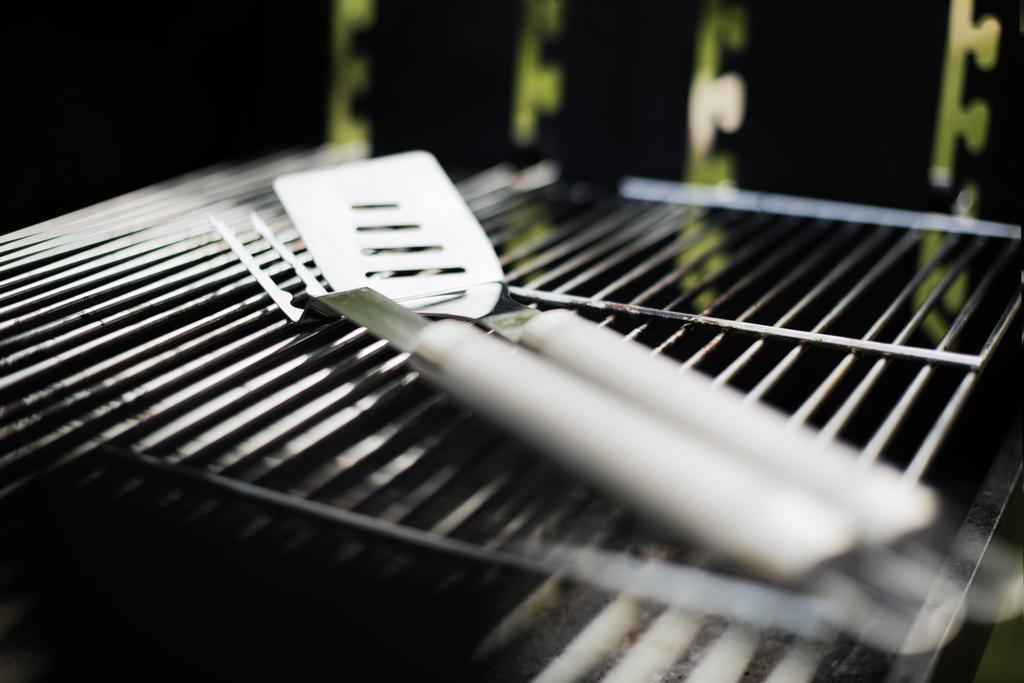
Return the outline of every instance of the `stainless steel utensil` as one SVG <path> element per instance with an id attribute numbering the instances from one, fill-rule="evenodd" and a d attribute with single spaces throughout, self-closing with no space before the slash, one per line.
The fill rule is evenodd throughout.
<path id="1" fill-rule="evenodd" d="M 339 311 L 411 355 L 412 363 L 441 387 L 540 447 L 646 516 L 677 532 L 687 533 L 709 548 L 722 552 L 759 574 L 797 586 L 826 601 L 827 620 L 846 631 L 859 632 L 869 626 L 865 639 L 882 647 L 902 642 L 910 620 L 921 608 L 937 614 L 949 608 L 949 590 L 935 583 L 937 564 L 860 544 L 850 515 L 787 479 L 756 468 L 655 414 L 635 407 L 529 353 L 513 353 L 514 347 L 484 334 L 479 328 L 448 321 L 434 323 L 366 288 L 313 298 L 305 311 L 290 304 L 290 296 L 264 275 L 231 228 L 211 216 L 214 224 L 245 264 L 293 320 L 322 307 L 338 316 Z M 252 226 L 294 267 L 313 292 L 323 292 L 317 280 L 255 214 L 250 215 Z M 570 548 L 547 549 L 568 575 L 580 575 Z M 630 590 L 642 593 L 663 589 L 662 580 L 647 576 Z M 918 639 L 925 650 L 942 641 L 945 634 L 926 631 Z"/>
<path id="2" fill-rule="evenodd" d="M 265 275 L 226 225 L 212 219 L 232 248 L 293 321 L 308 315 L 347 316 L 413 356 L 413 363 L 439 385 L 551 454 L 628 505 L 672 529 L 685 532 L 765 573 L 792 580 L 861 544 L 888 541 L 929 522 L 936 506 L 930 492 L 920 487 L 901 488 L 897 475 L 881 467 L 860 472 L 853 454 L 837 446 L 816 444 L 811 434 L 786 431 L 783 419 L 765 407 L 744 405 L 727 391 L 712 392 L 706 380 L 691 373 L 680 374 L 670 361 L 650 355 L 647 349 L 565 311 L 539 312 L 516 304 L 508 295 L 501 268 L 485 234 L 436 160 L 425 152 L 413 152 L 280 177 L 274 188 L 335 292 L 328 293 L 254 213 L 252 226 L 299 274 L 312 298 L 303 311 Z M 548 363 L 489 337 L 478 328 L 449 321 L 432 324 L 407 308 L 476 320 L 538 352 Z"/>
<path id="3" fill-rule="evenodd" d="M 884 543 L 928 524 L 936 513 L 937 500 L 923 485 L 902 483 L 897 472 L 886 465 L 860 467 L 855 451 L 838 443 L 821 443 L 808 427 L 791 428 L 782 414 L 762 404 L 743 403 L 742 395 L 729 387 L 715 387 L 699 373 L 685 371 L 641 345 L 563 310 L 540 312 L 517 303 L 509 295 L 502 268 L 485 233 L 433 155 L 420 151 L 343 164 L 334 168 L 289 174 L 275 179 L 274 188 L 329 283 L 337 292 L 367 286 L 393 299 L 419 297 L 413 307 L 422 312 L 474 320 L 527 347 L 569 371 L 722 447 L 723 451 L 817 493 L 852 516 L 867 542 Z M 328 293 L 313 300 L 310 307 L 326 315 L 337 315 L 344 306 Z"/>
<path id="4" fill-rule="evenodd" d="M 858 542 L 857 527 L 848 514 L 798 485 L 730 456 L 721 446 L 614 395 L 536 355 L 521 350 L 475 326 L 452 320 L 431 321 L 365 286 L 328 294 L 292 255 L 288 257 L 313 295 L 305 310 L 292 305 L 291 296 L 267 277 L 231 228 L 212 215 L 211 223 L 282 309 L 293 320 L 323 312 L 346 316 L 409 354 L 414 366 L 440 387 L 550 455 L 627 506 L 672 532 L 686 534 L 705 546 L 725 554 L 756 573 L 788 581 L 800 579 L 831 560 L 853 550 Z M 251 225 L 275 247 L 289 253 L 254 213 Z"/>

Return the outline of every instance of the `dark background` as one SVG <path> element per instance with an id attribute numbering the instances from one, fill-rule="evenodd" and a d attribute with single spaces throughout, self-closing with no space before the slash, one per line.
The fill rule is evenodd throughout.
<path id="1" fill-rule="evenodd" d="M 14 229 L 223 160 L 250 156 L 292 145 L 311 145 L 324 141 L 328 78 L 329 4 L 323 1 L 292 3 L 265 1 L 219 0 L 203 3 L 5 3 L 0 16 L 0 85 L 3 93 L 2 128 L 4 206 L 0 214 L 0 231 Z"/>
<path id="2" fill-rule="evenodd" d="M 213 163 L 323 142 L 327 136 L 327 96 L 330 79 L 330 2 L 216 0 L 204 3 L 6 4 L 0 12 L 0 77 L 4 199 L 0 232 L 15 229 Z M 379 0 L 376 26 L 360 39 L 360 49 L 373 55 L 374 88 L 358 107 L 372 118 L 378 152 L 427 147 L 449 164 L 486 165 L 503 159 L 560 158 L 569 176 L 609 185 L 626 172 L 680 179 L 684 161 L 686 108 L 698 4 L 656 0 L 611 4 L 569 0 L 562 40 L 546 54 L 563 65 L 566 77 L 562 111 L 543 121 L 537 150 L 519 149 L 508 138 L 520 2 Z M 159 649 L 165 679 L 186 678 L 205 647 L 219 647 L 224 661 L 246 665 L 222 673 L 287 676 L 293 664 L 284 645 L 303 653 L 311 669 L 346 639 L 372 654 L 395 638 L 394 624 L 416 634 L 439 605 L 384 602 L 381 623 L 351 624 L 335 618 L 358 602 L 383 598 L 314 568 L 273 566 L 269 553 L 222 557 L 216 539 L 186 555 L 173 533 L 153 534 L 153 520 L 66 498 L 37 501 L 45 513 L 42 533 L 23 542 L 46 549 L 43 573 L 27 577 L 62 588 L 50 598 L 73 616 L 56 624 L 58 643 L 70 643 L 69 662 L 130 681 L 153 653 L 148 648 L 184 633 L 190 650 Z M 738 157 L 739 183 L 744 187 L 920 209 L 942 209 L 952 200 L 927 185 L 948 9 L 943 2 L 859 3 L 835 10 L 830 3 L 748 3 L 751 27 L 748 48 L 723 64 L 744 75 L 748 88 L 747 121 L 735 135 L 719 135 L 719 148 Z M 985 96 L 993 107 L 988 150 L 979 157 L 958 154 L 958 171 L 983 186 L 982 216 L 1019 222 L 1019 40 L 1016 3 L 976 0 L 977 14 L 994 10 L 1004 22 L 999 67 L 989 74 L 969 67 L 965 97 Z M 149 572 L 188 576 L 217 559 L 228 577 L 246 576 L 207 594 L 153 590 Z M 417 649 L 386 661 L 402 673 L 419 673 L 446 659 L 435 644 L 462 645 L 462 635 L 445 632 L 425 641 L 402 639 Z M 319 604 L 313 617 L 306 608 L 323 594 L 322 583 L 349 586 L 337 603 Z M 239 633 L 228 631 L 223 615 L 244 614 Z M 123 627 L 124 641 L 108 642 L 111 622 Z M 68 547 L 82 566 L 67 577 Z M 189 616 L 176 622 L 166 616 L 174 608 Z M 400 608 L 405 622 L 390 619 Z"/>
<path id="3" fill-rule="evenodd" d="M 15 229 L 218 161 L 251 157 L 282 148 L 326 141 L 330 62 L 331 3 L 218 0 L 204 3 L 27 4 L 0 9 L 0 79 L 4 201 L 0 232 Z M 1019 107 L 1017 99 L 1020 39 L 1016 3 L 978 0 L 975 15 L 993 11 L 1004 24 L 998 67 L 987 74 L 968 63 L 965 99 L 981 94 L 993 107 L 988 149 L 977 158 L 959 151 L 953 191 L 930 188 L 928 176 L 949 9 L 944 2 L 865 2 L 835 10 L 831 5 L 801 0 L 776 4 L 737 3 L 747 11 L 748 39 L 744 50 L 725 56 L 722 68 L 740 73 L 748 86 L 745 124 L 734 134 L 719 134 L 716 148 L 735 157 L 740 187 L 924 210 L 947 210 L 965 177 L 982 185 L 982 217 L 1019 222 Z M 373 84 L 355 108 L 372 119 L 376 151 L 384 153 L 418 147 L 432 150 L 448 165 L 479 167 L 507 159 L 559 158 L 568 176 L 610 187 L 625 173 L 681 179 L 685 159 L 687 94 L 694 61 L 694 33 L 705 4 L 651 0 L 593 4 L 566 0 L 561 37 L 546 46 L 544 58 L 562 65 L 564 84 L 561 111 L 542 119 L 540 135 L 532 150 L 514 146 L 509 136 L 516 51 L 524 5 L 518 1 L 425 3 L 408 0 L 377 0 L 375 25 L 358 36 L 357 49 L 370 57 Z"/>

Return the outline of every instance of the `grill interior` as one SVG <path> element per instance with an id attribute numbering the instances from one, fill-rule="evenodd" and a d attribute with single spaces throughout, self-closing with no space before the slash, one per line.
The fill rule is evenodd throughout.
<path id="1" fill-rule="evenodd" d="M 930 660 L 893 658 L 846 638 L 818 632 L 811 638 L 587 585 L 514 560 L 522 543 L 562 543 L 620 551 L 728 572 L 730 567 L 699 549 L 668 541 L 421 380 L 389 345 L 344 320 L 312 326 L 291 326 L 212 229 L 208 213 L 231 225 L 282 287 L 299 293 L 299 278 L 247 225 L 253 209 L 310 268 L 316 268 L 269 186 L 275 175 L 337 162 L 347 153 L 328 147 L 199 172 L 7 235 L 0 240 L 0 486 L 8 503 L 37 493 L 62 543 L 46 551 L 53 580 L 69 555 L 88 579 L 59 594 L 86 610 L 97 606 L 71 588 L 104 585 L 147 600 L 113 599 L 119 619 L 190 607 L 208 612 L 174 616 L 154 631 L 225 663 L 226 671 L 273 671 L 273 649 L 304 653 L 294 667 L 352 670 L 354 658 L 386 671 L 457 671 L 482 680 L 636 680 L 743 681 L 876 680 L 925 670 Z M 458 186 L 495 244 L 516 298 L 543 307 L 570 307 L 710 376 L 860 449 L 865 461 L 884 460 L 936 486 L 951 500 L 950 528 L 961 528 L 983 500 L 995 517 L 980 529 L 990 535 L 1021 464 L 1001 450 L 1014 406 L 999 399 L 1017 375 L 1020 321 L 1019 227 L 937 217 L 930 223 L 866 211 L 758 210 L 743 193 L 712 201 L 596 196 L 584 185 L 527 182 L 509 166 L 461 176 Z M 221 649 L 178 628 L 208 618 L 224 639 Z M 221 622 L 220 611 L 249 615 L 253 634 Z M 236 642 L 267 642 L 269 652 L 234 652 Z M 140 576 L 138 566 L 161 567 L 159 576 Z M 125 668 L 147 662 L 124 653 Z"/>

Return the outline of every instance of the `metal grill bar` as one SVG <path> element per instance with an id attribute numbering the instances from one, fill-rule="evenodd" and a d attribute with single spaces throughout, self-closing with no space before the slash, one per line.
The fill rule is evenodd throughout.
<path id="1" fill-rule="evenodd" d="M 646 269 L 654 271 L 660 266 L 673 260 L 685 249 L 692 249 L 691 257 L 686 262 L 675 267 L 632 298 L 628 303 L 637 304 L 644 304 L 657 294 L 665 291 L 670 284 L 678 282 L 701 266 L 721 250 L 731 247 L 748 236 L 764 222 L 753 216 L 736 227 L 730 236 L 721 243 L 714 240 L 701 241 L 706 243 L 693 242 L 686 240 L 678 243 L 681 249 L 674 254 L 658 253 L 652 258 L 640 264 L 629 273 L 632 277 L 630 281 L 624 276 L 601 291 L 601 295 L 595 295 L 591 298 L 602 300 L 612 293 L 623 289 L 634 280 L 638 282 Z M 748 251 L 752 248 L 748 246 L 737 251 L 737 259 L 742 260 L 744 251 Z M 768 235 L 761 239 L 771 239 Z"/>
<path id="2" fill-rule="evenodd" d="M 947 253 L 954 243 L 951 239 L 943 249 L 939 250 L 902 291 L 879 320 L 869 330 L 866 337 L 873 338 L 886 326 L 898 307 L 902 305 L 925 279 L 938 267 L 942 257 Z M 794 422 L 804 421 L 819 409 L 825 399 L 847 372 L 857 359 L 856 355 L 850 354 L 838 364 L 828 378 L 820 387 L 793 415 Z M 922 323 L 926 314 L 933 308 L 939 296 L 946 289 L 939 284 L 925 300 L 912 318 L 897 335 L 895 342 L 899 344 L 905 341 Z M 849 418 L 840 418 L 838 413 L 834 416 L 836 433 L 844 420 Z M 864 389 L 855 389 L 865 395 L 871 385 L 865 377 Z M 848 410 L 851 414 L 857 404 L 851 394 Z M 880 373 L 884 366 L 878 366 L 879 370 L 872 369 L 869 374 Z M 981 363 L 981 359 L 977 358 L 975 367 Z M 840 411 L 847 409 L 845 405 Z"/>
<path id="3" fill-rule="evenodd" d="M 721 282 L 725 284 L 724 278 L 732 272 L 742 272 L 741 267 L 749 261 L 757 262 L 757 266 L 744 274 L 723 293 L 715 298 L 710 305 L 700 312 L 704 314 L 719 310 L 738 297 L 740 293 L 748 289 L 758 279 L 809 242 L 813 234 L 810 230 L 803 234 L 792 235 L 790 231 L 796 226 L 796 222 L 779 222 L 778 226 L 769 225 L 754 239 L 735 252 L 728 264 L 707 274 L 693 285 L 673 298 L 666 307 L 670 310 L 675 310 L 691 302 L 701 292 L 717 285 Z M 759 306 L 755 305 L 749 310 L 756 311 Z M 722 245 L 722 253 L 725 253 L 726 245 Z"/>
<path id="4" fill-rule="evenodd" d="M 847 243 L 850 235 L 837 232 L 837 235 L 823 244 L 810 259 L 805 260 L 796 268 L 792 270 L 735 319 L 738 321 L 746 321 L 764 306 Z M 879 246 L 880 239 L 868 239 L 852 252 L 808 293 L 794 304 L 784 315 L 775 322 L 773 326 L 782 327 L 795 317 L 819 294 L 830 286 L 854 265 Z M 715 379 L 718 384 L 724 382 L 747 363 L 760 346 L 763 340 L 759 340 L 729 367 Z M 686 362 L 694 365 L 694 359 L 705 355 L 717 348 L 726 337 L 720 333 Z"/>
<path id="5" fill-rule="evenodd" d="M 122 231 L 138 231 L 144 226 L 158 224 L 192 212 L 206 210 L 213 204 L 231 197 L 238 197 L 242 201 L 253 193 L 265 193 L 271 180 L 278 175 L 301 169 L 342 162 L 360 155 L 361 150 L 357 145 L 339 148 L 325 148 L 297 154 L 293 153 L 279 158 L 268 158 L 237 166 L 198 172 L 53 219 L 31 227 L 9 233 L 0 238 L 1 254 L 7 256 L 0 267 L 17 262 L 30 263 L 51 255 L 51 250 L 56 248 L 56 255 L 63 253 L 60 247 L 65 244 L 88 243 L 101 234 Z"/>
<path id="6" fill-rule="evenodd" d="M 633 315 L 705 325 L 753 336 L 799 342 L 820 347 L 855 351 L 869 355 L 888 356 L 937 364 L 974 369 L 978 367 L 980 359 L 973 354 L 904 346 L 897 344 L 855 339 L 833 335 L 809 332 L 696 314 L 664 310 L 605 301 L 597 301 L 584 297 L 541 291 L 523 287 L 512 287 L 511 291 L 516 297 L 539 303 L 603 312 L 610 311 Z"/>
<path id="7" fill-rule="evenodd" d="M 670 608 L 662 612 L 643 633 L 635 644 L 603 679 L 605 683 L 628 683 L 632 681 L 643 681 L 660 680 L 685 651 L 696 635 L 700 624 L 699 620 L 682 610 Z"/>
<path id="8" fill-rule="evenodd" d="M 689 212 L 667 215 L 652 226 L 638 225 L 639 231 L 635 234 L 621 234 L 600 243 L 562 264 L 561 269 L 563 273 L 580 264 L 593 263 L 580 272 L 551 290 L 555 292 L 567 292 L 578 288 L 584 283 L 594 280 L 614 267 L 680 232 L 685 232 L 688 227 L 696 225 L 699 216 Z M 705 230 L 699 229 L 694 234 L 683 239 L 674 240 L 670 245 L 684 248 L 707 234 Z M 545 281 L 553 280 L 560 272 L 552 272 L 530 281 L 534 287 L 542 287 Z M 676 226 L 681 218 L 684 226 L 681 230 Z"/>
<path id="9" fill-rule="evenodd" d="M 793 226 L 791 222 L 781 222 L 777 225 L 764 226 L 763 217 L 749 217 L 738 225 L 729 237 L 696 253 L 684 264 L 678 266 L 652 286 L 630 300 L 629 304 L 642 304 L 665 292 L 670 287 L 703 266 L 717 254 L 724 253 L 759 229 L 761 233 L 735 250 L 730 266 L 738 268 L 761 253 L 766 246 L 782 240 Z M 677 309 L 692 300 L 701 290 L 714 285 L 728 272 L 729 268 L 722 268 L 708 274 L 667 302 L 664 308 L 670 310 Z M 770 262 L 762 264 L 721 295 L 702 313 L 706 314 L 730 300 L 733 295 L 743 287 L 743 283 L 752 281 L 757 273 L 767 269 L 784 255 L 769 255 Z M 789 250 L 797 248 L 788 245 Z"/>
<path id="10" fill-rule="evenodd" d="M 861 454 L 861 459 L 866 462 L 872 462 L 879 457 L 883 448 L 893 436 L 899 426 L 905 419 L 910 408 L 934 371 L 934 367 L 928 366 L 920 369 L 911 384 L 878 430 L 865 447 Z M 1004 249 L 993 268 L 987 271 L 940 343 L 938 348 L 943 349 L 951 345 L 961 333 L 967 321 L 989 290 L 995 278 L 995 274 L 1005 266 L 1011 255 L 1016 254 L 1016 249 Z M 923 458 L 912 464 L 913 469 L 907 469 L 908 476 L 919 477 L 927 465 L 927 461 Z"/>
<path id="11" fill-rule="evenodd" d="M 875 364 L 840 408 L 824 426 L 820 437 L 824 439 L 834 438 L 847 422 L 889 365 L 889 359 L 880 359 Z M 961 271 L 968 261 L 980 248 L 980 242 L 975 241 L 954 263 L 946 274 L 897 337 L 896 343 L 903 342 L 923 321 L 925 316 L 934 305 L 940 295 L 947 290 L 957 273 Z M 877 459 L 879 444 L 886 442 L 899 420 L 890 416 L 890 423 L 879 430 L 876 442 L 865 457 L 867 462 Z M 957 325 L 955 334 L 948 333 L 940 343 L 937 351 L 942 352 L 955 340 L 961 326 Z M 979 286 L 976 292 L 986 291 L 991 281 L 992 270 L 984 279 L 984 287 Z M 975 355 L 975 361 L 971 369 L 976 370 L 982 365 L 982 359 Z M 922 384 L 927 379 L 927 375 L 919 380 Z M 966 306 L 961 313 L 962 316 L 968 310 Z M 954 332 L 952 325 L 949 332 Z"/>
<path id="12" fill-rule="evenodd" d="M 602 229 L 595 234 L 593 229 L 581 231 L 576 235 L 530 259 L 506 275 L 511 282 L 524 277 L 534 286 L 541 287 L 584 263 L 609 253 L 614 254 L 616 248 L 643 234 L 656 226 L 665 227 L 671 219 L 681 216 L 681 210 L 668 207 L 654 207 L 644 213 L 644 218 L 632 217 L 625 223 L 620 222 L 617 216 L 600 222 Z M 550 269 L 531 278 L 526 274 L 549 267 Z M 554 266 L 555 260 L 567 255 L 572 256 Z"/>
<path id="13" fill-rule="evenodd" d="M 903 240 L 895 247 L 887 252 L 876 264 L 810 331 L 816 333 L 824 331 L 834 319 L 841 315 L 858 296 L 881 276 L 904 252 L 902 244 L 907 243 L 907 247 L 916 244 L 916 240 Z M 851 268 L 880 245 L 869 239 L 856 248 L 837 266 L 776 322 L 776 326 L 785 326 L 817 297 L 847 273 Z M 791 351 L 748 396 L 748 400 L 754 400 L 765 392 L 771 384 L 764 385 L 769 376 L 778 379 L 797 359 L 806 346 L 801 345 Z M 764 340 L 758 340 L 728 368 L 715 379 L 719 383 L 728 381 L 734 374 L 747 365 L 754 356 L 764 345 Z M 862 339 L 871 339 L 870 332 Z"/>
<path id="14" fill-rule="evenodd" d="M 840 202 L 742 190 L 724 187 L 713 187 L 627 176 L 620 184 L 619 192 L 622 196 L 639 200 L 714 207 L 871 224 L 895 228 L 919 229 L 1020 240 L 1020 226 L 965 217 L 956 217 L 942 214 L 924 213 Z"/>
<path id="15" fill-rule="evenodd" d="M 708 230 L 699 226 L 700 214 L 686 223 L 679 237 L 668 243 L 647 259 L 596 292 L 592 298 L 599 299 L 605 299 L 617 291 L 624 289 L 631 284 L 645 276 L 653 269 L 662 264 L 670 261 L 683 251 L 692 247 L 699 247 L 699 242 L 708 234 Z M 573 288 L 567 284 L 558 291 L 568 291 Z M 704 259 L 703 255 L 691 262 L 695 264 Z M 685 274 L 677 269 L 676 276 L 680 277 Z M 634 297 L 634 303 L 638 303 L 642 296 Z M 699 228 L 695 231 L 689 230 L 690 226 Z M 710 255 L 709 249 L 704 252 Z"/>
<path id="16" fill-rule="evenodd" d="M 903 307 L 922 283 L 941 263 L 958 240 L 954 237 L 944 241 L 943 245 L 910 280 L 863 336 L 861 340 L 872 341 L 891 322 L 899 309 Z M 826 397 L 833 391 L 849 365 L 857 357 L 851 354 L 840 362 L 829 376 L 791 417 L 794 423 L 804 422 L 816 411 Z M 891 252 L 883 257 L 876 265 L 844 298 L 842 302 L 813 328 L 812 332 L 821 331 L 856 297 L 871 283 L 885 272 L 900 253 L 895 253 L 890 259 Z M 748 394 L 748 400 L 755 400 L 764 394 L 781 375 L 792 366 L 807 347 L 801 344 L 789 354 Z"/>

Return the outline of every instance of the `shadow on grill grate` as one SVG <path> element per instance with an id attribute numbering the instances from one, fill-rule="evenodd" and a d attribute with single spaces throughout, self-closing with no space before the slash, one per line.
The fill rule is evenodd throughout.
<path id="1" fill-rule="evenodd" d="M 277 174 L 337 162 L 344 152 L 319 150 L 195 174 L 0 238 L 0 315 L 3 405 L 0 417 L 0 485 L 10 501 L 36 483 L 33 473 L 57 467 L 44 484 L 51 531 L 63 540 L 47 552 L 50 584 L 60 585 L 68 561 L 81 576 L 58 593 L 82 614 L 114 604 L 111 620 L 140 627 L 117 674 L 153 664 L 131 650 L 164 641 L 161 657 L 204 652 L 228 671 L 330 671 L 340 656 L 391 672 L 439 671 L 494 680 L 636 680 L 640 675 L 695 680 L 836 680 L 854 659 L 857 680 L 884 678 L 892 659 L 843 639 L 822 644 L 544 575 L 544 571 L 493 565 L 494 556 L 418 544 L 425 537 L 383 538 L 324 512 L 333 509 L 496 552 L 526 542 L 573 543 L 726 570 L 717 557 L 665 540 L 423 382 L 397 352 L 347 321 L 289 326 L 208 223 L 210 211 L 234 228 L 279 285 L 297 294 L 303 287 L 292 271 L 247 223 L 253 208 L 309 267 L 316 268 L 269 187 Z M 580 188 L 553 183 L 524 189 L 513 168 L 498 167 L 464 179 L 458 186 L 492 238 L 518 299 L 543 307 L 570 307 L 791 416 L 858 447 L 865 462 L 884 458 L 914 478 L 937 484 L 968 511 L 999 449 L 1013 408 L 997 398 L 1016 374 L 1019 319 L 1019 230 L 922 229 L 704 205 L 589 196 Z M 167 678 L 189 672 L 189 664 L 172 664 Z"/>

